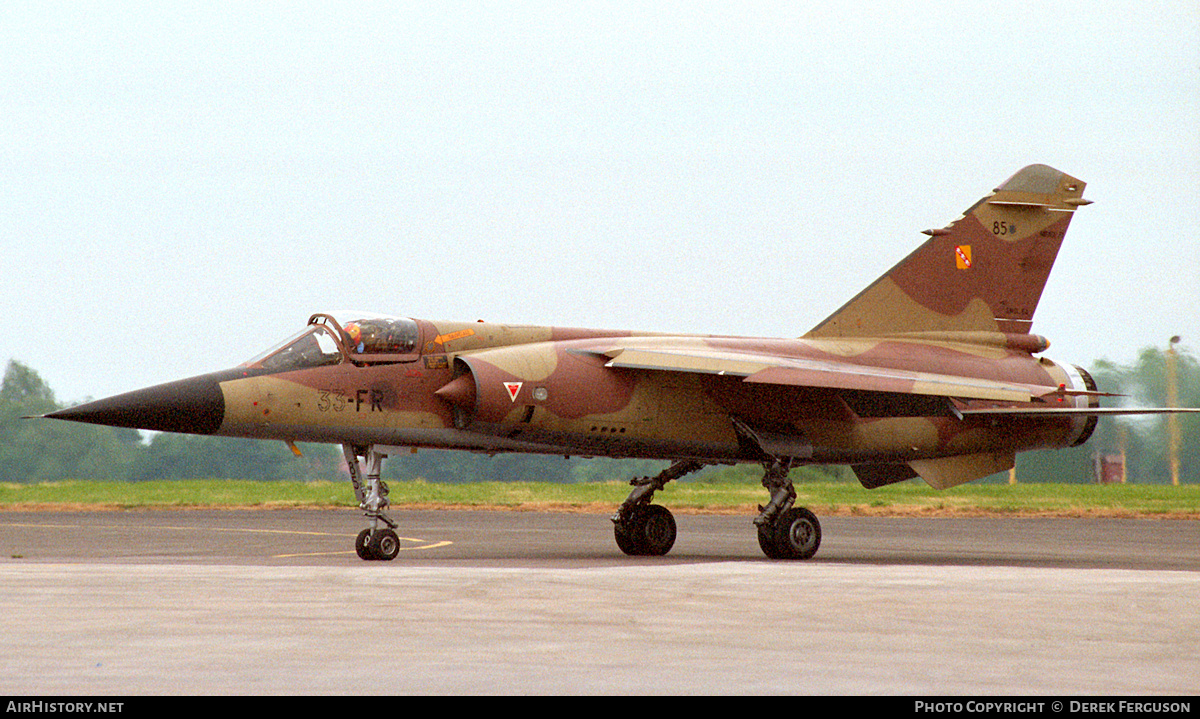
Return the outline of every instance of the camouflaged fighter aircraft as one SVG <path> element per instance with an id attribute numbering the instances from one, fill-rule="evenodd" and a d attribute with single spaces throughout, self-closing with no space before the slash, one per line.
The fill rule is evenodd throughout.
<path id="1" fill-rule="evenodd" d="M 802 463 L 849 464 L 865 488 L 874 488 L 918 477 L 941 490 L 1012 468 L 1016 451 L 1077 446 L 1089 438 L 1100 414 L 1169 411 L 1098 408 L 1101 393 L 1086 370 L 1038 356 L 1050 343 L 1029 330 L 1034 312 L 1074 210 L 1086 204 L 1083 182 L 1042 164 L 1022 169 L 945 228 L 924 231 L 931 238 L 816 327 L 799 339 L 684 336 L 568 328 L 416 320 L 390 317 L 313 315 L 303 331 L 234 369 L 173 382 L 54 412 L 47 417 L 139 429 L 282 440 L 341 444 L 357 498 L 371 525 L 357 537 L 356 550 L 363 559 L 393 559 L 400 548 L 380 471 L 383 459 L 405 447 L 673 460 L 659 476 L 634 479 L 632 491 L 613 517 L 617 545 L 628 555 L 663 555 L 671 549 L 677 533 L 672 513 L 651 499 L 666 483 L 710 464 L 761 462 L 769 500 L 754 521 L 762 550 L 770 558 L 810 558 L 822 539 L 818 518 L 798 506 L 788 469 Z"/>

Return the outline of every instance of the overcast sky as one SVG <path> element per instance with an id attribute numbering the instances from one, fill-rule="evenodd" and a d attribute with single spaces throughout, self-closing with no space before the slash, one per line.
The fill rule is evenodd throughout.
<path id="1" fill-rule="evenodd" d="M 1101 358 L 1132 363 L 1140 349 L 1180 333 L 1185 348 L 1200 348 L 1200 8 L 1196 2 L 1039 2 L 1000 3 L 515 3 L 13 3 L 0 14 L 0 304 L 0 363 L 14 357 L 37 370 L 64 402 L 100 397 L 235 365 L 303 326 L 312 312 L 353 308 L 415 317 L 760 336 L 800 336 L 925 239 L 920 230 L 944 226 L 1020 167 L 1043 162 L 1086 181 L 1092 205 L 1077 212 L 1033 325 L 1053 342 L 1048 356 L 1086 366 Z"/>

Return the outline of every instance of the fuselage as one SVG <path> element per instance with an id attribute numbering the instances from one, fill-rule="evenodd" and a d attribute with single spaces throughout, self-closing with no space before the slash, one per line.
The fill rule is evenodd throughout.
<path id="1" fill-rule="evenodd" d="M 697 460 L 711 462 L 759 461 L 763 442 L 798 461 L 825 463 L 890 463 L 989 452 L 1007 452 L 1080 444 L 1091 430 L 1086 418 L 1057 416 L 1035 421 L 956 416 L 950 399 L 935 390 L 901 386 L 910 379 L 888 379 L 876 389 L 804 386 L 766 371 L 750 375 L 686 366 L 688 353 L 773 358 L 833 367 L 841 373 L 922 373 L 1046 388 L 1086 389 L 1081 370 L 1031 355 L 1030 336 L 910 337 L 835 339 L 767 339 L 649 334 L 585 329 L 403 320 L 385 346 L 353 345 L 344 328 L 326 316 L 316 316 L 303 333 L 239 367 L 130 393 L 55 413 L 62 418 L 147 429 L 302 442 L 460 449 L 476 451 Z M 679 371 L 610 366 L 613 346 L 628 352 L 644 348 L 681 357 Z M 759 445 L 751 446 L 739 428 L 751 428 Z"/>

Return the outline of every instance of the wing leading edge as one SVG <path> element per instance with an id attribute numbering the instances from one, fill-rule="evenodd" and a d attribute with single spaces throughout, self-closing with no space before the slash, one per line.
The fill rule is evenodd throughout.
<path id="1" fill-rule="evenodd" d="M 920 372 L 858 364 L 768 355 L 758 353 L 694 348 L 675 348 L 615 347 L 600 354 L 609 358 L 605 367 L 740 377 L 746 382 L 781 385 L 803 388 L 836 389 L 946 397 L 947 413 L 959 417 L 986 416 L 1034 419 L 1041 417 L 1200 413 L 1200 408 L 1064 406 L 1058 403 L 1068 398 L 1119 396 L 1111 393 L 1026 384 L 944 374 Z M 985 407 L 972 405 L 977 401 L 1001 402 L 1005 404 Z"/>
<path id="2" fill-rule="evenodd" d="M 1048 387 L 934 373 L 918 372 L 849 363 L 766 355 L 737 351 L 666 348 L 658 349 L 624 347 L 603 353 L 610 358 L 607 367 L 742 377 L 745 382 L 828 389 L 840 389 L 967 398 L 977 400 L 1028 402 L 1047 391 Z"/>

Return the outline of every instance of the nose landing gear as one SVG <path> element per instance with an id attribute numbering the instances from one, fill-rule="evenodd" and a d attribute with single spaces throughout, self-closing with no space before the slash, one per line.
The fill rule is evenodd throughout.
<path id="1" fill-rule="evenodd" d="M 371 526 L 358 534 L 355 544 L 356 553 L 363 560 L 392 560 L 399 554 L 400 542 L 395 530 L 397 523 L 384 511 L 391 501 L 386 498 L 390 490 L 380 477 L 382 462 L 385 455 L 369 447 L 365 448 L 343 445 L 343 451 L 356 497 L 367 518 L 371 520 Z M 367 477 L 363 480 L 358 460 L 360 456 L 366 457 Z"/>

